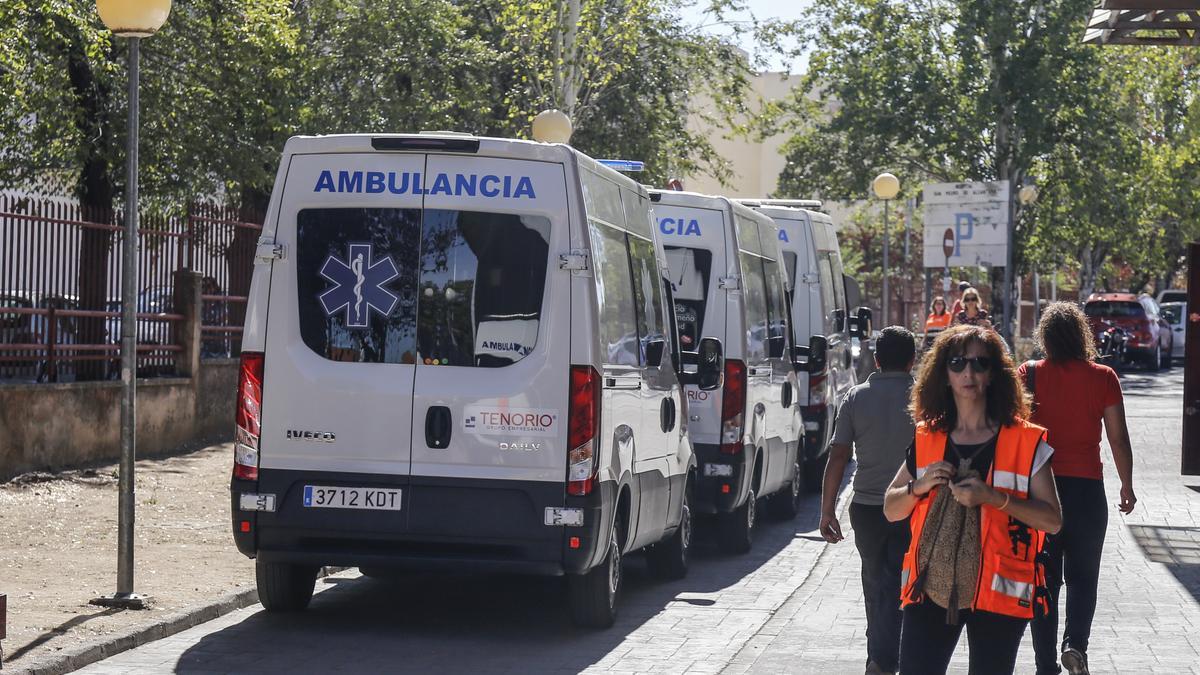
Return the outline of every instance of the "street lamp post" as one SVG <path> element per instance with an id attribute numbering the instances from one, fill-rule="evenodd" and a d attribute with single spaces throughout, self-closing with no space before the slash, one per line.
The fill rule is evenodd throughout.
<path id="1" fill-rule="evenodd" d="M 885 326 L 890 324 L 890 297 L 889 262 L 889 202 L 896 197 L 899 192 L 900 186 L 898 178 L 892 174 L 886 172 L 878 175 L 872 182 L 872 189 L 877 198 L 884 200 L 884 227 L 882 281 L 882 310 Z"/>
<path id="2" fill-rule="evenodd" d="M 114 595 L 93 599 L 92 604 L 114 607 L 138 609 L 147 607 L 147 598 L 134 592 L 134 468 L 136 453 L 136 315 L 137 293 L 139 75 L 140 39 L 154 34 L 167 19 L 171 6 L 170 0 L 97 0 L 97 9 L 102 21 L 115 35 L 129 39 L 127 159 L 127 181 L 125 207 L 122 276 L 121 369 L 123 392 L 121 403 L 121 452 L 119 477 L 118 534 L 118 570 L 117 591 Z"/>
<path id="3" fill-rule="evenodd" d="M 1014 210 L 1013 217 L 1007 232 L 1007 254 L 1005 274 L 1005 313 L 1003 319 L 1002 334 L 1007 341 L 1013 353 L 1016 354 L 1016 337 L 1020 329 L 1019 325 L 1014 326 L 1017 313 L 1017 295 L 1013 290 L 1015 274 L 1014 265 L 1014 235 L 1017 217 L 1021 211 Z M 1016 198 L 1022 210 L 1035 202 L 1038 195 L 1038 189 L 1033 182 L 1023 184 L 1017 191 Z M 1034 301 L 1034 309 L 1035 323 L 1039 312 L 1037 292 L 1035 288 Z M 1037 281 L 1035 273 L 1035 285 Z"/>

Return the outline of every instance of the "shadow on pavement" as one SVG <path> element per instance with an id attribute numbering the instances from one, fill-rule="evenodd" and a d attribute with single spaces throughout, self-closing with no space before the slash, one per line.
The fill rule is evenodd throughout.
<path id="1" fill-rule="evenodd" d="M 71 629 L 92 620 L 124 611 L 119 608 L 108 608 L 96 613 L 76 616 L 55 627 L 48 630 L 37 637 L 27 644 L 5 656 L 8 661 L 13 661 L 59 636 L 64 634 Z"/>
<path id="2" fill-rule="evenodd" d="M 308 611 L 289 615 L 257 613 L 235 625 L 209 635 L 186 651 L 175 664 L 176 672 L 225 671 L 321 671 L 341 668 L 359 671 L 424 672 L 444 670 L 449 662 L 455 671 L 578 672 L 609 655 L 629 634 L 675 602 L 700 608 L 720 606 L 720 599 L 679 597 L 683 594 L 713 593 L 728 588 L 767 563 L 801 533 L 806 534 L 818 525 L 819 495 L 809 495 L 798 518 L 790 522 L 764 521 L 757 530 L 754 549 L 743 557 L 718 554 L 705 523 L 698 523 L 696 544 L 688 578 L 664 583 L 648 575 L 642 555 L 627 555 L 618 623 L 604 631 L 575 628 L 568 615 L 565 578 L 434 574 L 416 574 L 392 581 L 361 578 L 330 579 L 336 586 L 316 595 Z"/>
<path id="3" fill-rule="evenodd" d="M 1200 528 L 1142 525 L 1130 525 L 1129 529 L 1149 561 L 1163 564 L 1196 600 L 1200 602 Z"/>

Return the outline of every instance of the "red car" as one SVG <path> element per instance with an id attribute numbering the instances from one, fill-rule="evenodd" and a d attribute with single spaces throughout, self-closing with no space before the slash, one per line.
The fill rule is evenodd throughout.
<path id="1" fill-rule="evenodd" d="M 1162 317 L 1157 301 L 1148 296 L 1136 296 L 1130 293 L 1092 293 L 1084 304 L 1084 311 L 1098 340 L 1105 330 L 1112 326 L 1120 327 L 1130 336 L 1127 345 L 1127 357 L 1132 361 L 1139 361 L 1152 370 L 1171 367 L 1173 340 L 1170 324 Z"/>

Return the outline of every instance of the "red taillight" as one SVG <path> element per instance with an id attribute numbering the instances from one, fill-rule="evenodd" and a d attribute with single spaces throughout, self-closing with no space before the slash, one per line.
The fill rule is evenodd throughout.
<path id="1" fill-rule="evenodd" d="M 741 360 L 725 359 L 721 416 L 722 422 L 720 452 L 727 454 L 738 454 L 742 452 L 742 439 L 746 394 L 746 366 Z"/>
<path id="2" fill-rule="evenodd" d="M 585 496 L 594 489 L 597 470 L 597 437 L 600 411 L 601 389 L 600 376 L 592 366 L 571 366 L 568 423 L 568 495 Z"/>
<path id="3" fill-rule="evenodd" d="M 259 444 L 261 429 L 262 388 L 264 367 L 264 357 L 263 353 L 249 352 L 241 355 L 237 396 L 235 440 L 235 462 L 233 472 L 234 478 L 257 481 L 259 461 Z"/>

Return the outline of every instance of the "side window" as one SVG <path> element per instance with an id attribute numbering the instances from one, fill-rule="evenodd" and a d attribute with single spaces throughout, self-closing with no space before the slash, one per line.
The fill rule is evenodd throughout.
<path id="1" fill-rule="evenodd" d="M 786 298 L 778 263 L 772 260 L 764 259 L 763 264 L 766 283 L 766 292 L 769 320 L 768 337 L 781 339 L 786 338 Z M 772 356 L 781 356 L 781 353 L 772 353 Z"/>
<path id="2" fill-rule="evenodd" d="M 667 333 L 666 318 L 663 311 L 662 280 L 657 268 L 652 242 L 627 234 L 632 260 L 634 295 L 637 312 L 638 332 L 640 339 L 640 357 L 642 362 L 646 363 L 646 345 L 655 340 L 665 341 Z M 659 363 L 647 363 L 647 365 L 657 367 Z"/>
<path id="3" fill-rule="evenodd" d="M 743 251 L 738 251 L 742 274 L 742 294 L 746 319 L 747 360 L 752 363 L 757 363 L 767 359 L 767 346 L 768 326 L 767 303 L 761 258 Z"/>
<path id="4" fill-rule="evenodd" d="M 833 276 L 829 258 L 826 254 L 818 254 L 818 265 L 819 285 L 822 302 L 823 314 L 827 327 L 832 325 L 833 312 L 836 308 L 836 299 Z"/>
<path id="5" fill-rule="evenodd" d="M 840 263 L 834 252 L 827 254 L 831 264 L 831 277 L 834 287 L 836 308 L 842 310 L 844 318 L 847 314 L 847 304 L 845 288 L 845 282 Z"/>
<path id="6" fill-rule="evenodd" d="M 603 353 L 602 358 L 605 364 L 632 366 L 640 366 L 639 342 L 636 318 L 635 301 L 629 254 L 625 233 L 597 222 L 591 222 L 593 237 L 593 255 L 598 276 L 598 298 L 600 310 L 600 340 Z"/>

